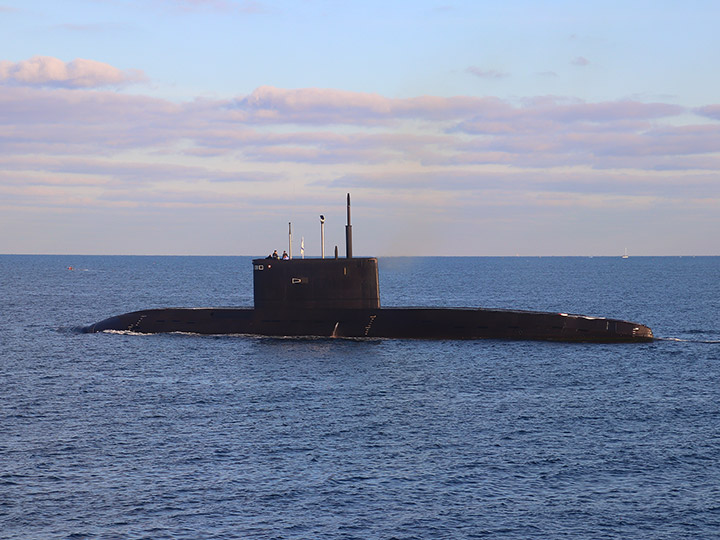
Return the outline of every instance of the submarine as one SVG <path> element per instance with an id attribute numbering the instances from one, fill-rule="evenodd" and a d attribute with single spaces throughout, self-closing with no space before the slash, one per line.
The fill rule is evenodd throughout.
<path id="1" fill-rule="evenodd" d="M 560 313 L 505 309 L 426 307 L 380 307 L 378 260 L 373 257 L 353 257 L 349 193 L 347 197 L 346 257 L 339 257 L 336 246 L 334 258 L 322 258 L 252 259 L 254 307 L 161 308 L 136 311 L 111 317 L 84 328 L 88 333 L 113 331 L 149 334 L 159 333 L 232 334 L 256 336 L 293 337 L 452 340 L 492 339 L 611 343 L 648 342 L 654 339 L 652 330 L 644 325 L 624 320 Z"/>

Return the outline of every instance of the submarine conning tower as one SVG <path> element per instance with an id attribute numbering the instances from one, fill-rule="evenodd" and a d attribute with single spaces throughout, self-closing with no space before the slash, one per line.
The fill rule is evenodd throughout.
<path id="1" fill-rule="evenodd" d="M 378 270 L 377 258 L 355 258 L 352 254 L 352 230 L 350 222 L 350 194 L 347 198 L 346 258 L 337 258 L 299 259 L 282 260 L 276 259 L 253 259 L 254 303 L 255 308 L 265 310 L 310 309 L 375 309 L 380 308 Z"/>
<path id="2" fill-rule="evenodd" d="M 299 259 L 285 260 L 257 259 L 253 260 L 254 294 L 254 305 L 256 309 L 275 309 L 279 310 L 300 308 L 305 309 L 372 309 L 380 307 L 378 278 L 378 266 L 376 258 L 341 258 L 339 259 Z"/>

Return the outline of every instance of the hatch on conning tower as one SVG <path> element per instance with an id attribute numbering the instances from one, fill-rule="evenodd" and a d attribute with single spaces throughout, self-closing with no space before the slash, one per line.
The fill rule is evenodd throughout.
<path id="1" fill-rule="evenodd" d="M 380 307 L 377 258 L 354 258 L 352 254 L 352 228 L 350 222 L 350 194 L 347 198 L 346 258 L 322 259 L 293 259 L 289 260 L 261 259 L 253 259 L 254 303 L 256 309 L 265 309 L 276 310 L 300 308 L 305 309 L 375 309 Z"/>

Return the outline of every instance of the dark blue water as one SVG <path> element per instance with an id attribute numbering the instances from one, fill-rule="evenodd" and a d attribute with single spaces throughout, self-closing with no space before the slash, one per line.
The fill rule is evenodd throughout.
<path id="1" fill-rule="evenodd" d="M 648 324 L 662 340 L 647 344 L 598 345 L 492 341 L 430 342 L 379 340 L 278 339 L 231 336 L 80 334 L 72 329 L 129 310 L 167 306 L 252 305 L 250 258 L 172 257 L 0 256 L 2 311 L 0 328 L 0 536 L 4 539 L 264 539 L 613 538 L 694 539 L 720 536 L 720 258 L 402 258 L 380 260 L 381 293 L 383 305 L 451 305 L 535 309 L 618 317 Z"/>

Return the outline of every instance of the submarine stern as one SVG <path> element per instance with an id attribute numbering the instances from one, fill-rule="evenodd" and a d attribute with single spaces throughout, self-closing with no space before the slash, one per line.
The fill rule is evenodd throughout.
<path id="1" fill-rule="evenodd" d="M 627 337 L 627 341 L 632 342 L 650 342 L 655 340 L 651 327 L 637 323 L 622 321 L 618 321 L 622 324 L 615 330 L 621 339 Z"/>

